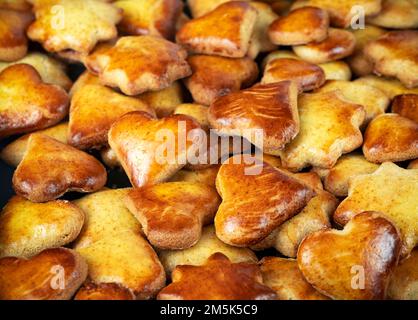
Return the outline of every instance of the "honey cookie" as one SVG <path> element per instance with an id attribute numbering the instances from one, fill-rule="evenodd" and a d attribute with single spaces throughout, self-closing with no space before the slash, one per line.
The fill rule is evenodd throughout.
<path id="1" fill-rule="evenodd" d="M 193 19 L 183 25 L 176 35 L 177 42 L 183 46 L 190 52 L 196 54 L 200 54 L 217 55 L 234 58 L 243 58 L 247 53 L 250 46 L 250 42 L 257 19 L 257 10 L 246 2 L 240 1 L 231 1 L 222 4 L 212 11 L 198 18 Z M 218 21 L 222 21 L 221 26 Z"/>
<path id="2" fill-rule="evenodd" d="M 418 158 L 418 123 L 397 114 L 382 114 L 374 119 L 368 126 L 364 135 L 363 153 L 368 161 L 376 163 L 391 162 L 397 162 L 407 160 L 412 160 Z"/>
<path id="3" fill-rule="evenodd" d="M 56 199 L 68 191 L 89 192 L 93 192 L 102 188 L 106 182 L 107 176 L 106 170 L 100 162 L 93 157 L 81 151 L 47 136 L 40 134 L 32 134 L 29 138 L 26 152 L 22 160 L 15 171 L 13 177 L 13 187 L 17 194 L 23 196 L 33 202 L 44 202 Z"/>
<path id="4" fill-rule="evenodd" d="M 341 231 L 333 229 L 319 231 L 306 237 L 301 244 L 298 251 L 298 265 L 305 279 L 317 290 L 333 299 L 346 300 L 363 300 L 384 299 L 386 295 L 386 289 L 389 282 L 391 273 L 397 264 L 401 243 L 396 227 L 388 220 L 376 212 L 364 212 L 355 216 Z"/>
<path id="5" fill-rule="evenodd" d="M 178 45 L 156 36 L 127 36 L 119 39 L 113 47 L 96 52 L 86 58 L 86 66 L 92 72 L 98 74 L 101 83 L 105 85 L 118 88 L 124 93 L 128 95 L 137 95 L 144 92 L 152 90 L 153 91 L 163 89 L 168 87 L 176 80 L 189 76 L 191 72 L 190 66 L 186 63 L 187 52 Z"/>
<path id="6" fill-rule="evenodd" d="M 277 298 L 275 292 L 262 283 L 262 274 L 257 264 L 245 263 L 232 263 L 226 256 L 221 253 L 216 253 L 209 257 L 205 264 L 200 266 L 182 265 L 175 268 L 172 274 L 172 278 L 173 282 L 158 293 L 157 299 L 162 300 L 269 300 Z"/>
<path id="7" fill-rule="evenodd" d="M 39 74 L 32 66 L 25 64 L 16 64 L 8 67 L 0 72 L 0 138 L 6 137 L 15 134 L 25 133 L 49 127 L 57 123 L 67 115 L 69 100 L 67 93 L 61 88 L 57 86 L 44 83 Z M 23 91 L 26 95 L 21 95 Z"/>
<path id="8" fill-rule="evenodd" d="M 169 182 L 151 186 L 147 186 L 129 191 L 125 199 L 126 205 L 131 212 L 139 221 L 148 240 L 152 245 L 161 249 L 185 249 L 195 245 L 200 238 L 202 227 L 208 223 L 212 222 L 217 209 L 220 203 L 220 199 L 215 189 L 205 184 L 184 182 Z"/>
<path id="9" fill-rule="evenodd" d="M 229 93 L 238 91 L 242 88 L 248 87 L 256 81 L 258 74 L 258 67 L 256 63 L 248 57 L 235 59 L 225 57 L 204 55 L 194 55 L 188 58 L 188 62 L 192 69 L 193 73 L 190 77 L 184 79 L 184 83 L 192 95 L 194 101 L 207 106 L 211 104 L 215 98 L 225 95 Z"/>
<path id="10" fill-rule="evenodd" d="M 383 164 L 372 174 L 361 175 L 353 178 L 350 183 L 348 196 L 338 207 L 334 215 L 334 219 L 339 225 L 344 225 L 357 214 L 363 211 L 370 210 L 381 212 L 394 222 L 401 234 L 402 244 L 402 249 L 401 253 L 403 257 L 407 256 L 411 252 L 418 242 L 418 213 L 416 209 L 417 203 L 416 191 L 418 187 L 418 170 L 404 169 L 392 163 L 387 162 Z"/>

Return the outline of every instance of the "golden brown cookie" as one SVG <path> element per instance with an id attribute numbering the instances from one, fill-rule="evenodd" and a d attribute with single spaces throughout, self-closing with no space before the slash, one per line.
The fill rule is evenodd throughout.
<path id="1" fill-rule="evenodd" d="M 345 197 L 348 195 L 349 183 L 351 178 L 364 174 L 370 174 L 378 169 L 379 165 L 367 161 L 363 155 L 359 153 L 350 153 L 341 157 L 333 167 L 329 169 L 325 169 L 314 167 L 313 171 L 320 173 L 326 190 L 339 197 Z"/>
<path id="2" fill-rule="evenodd" d="M 177 42 L 183 46 L 191 53 L 200 54 L 217 55 L 234 58 L 241 58 L 245 56 L 250 46 L 250 42 L 257 18 L 257 10 L 249 4 L 243 1 L 231 1 L 221 5 L 212 11 L 198 18 L 193 19 L 183 25 L 181 29 L 177 32 L 176 38 Z"/>
<path id="3" fill-rule="evenodd" d="M 121 20 L 121 10 L 111 4 L 104 1 L 96 0 L 32 0 L 33 5 L 33 9 L 36 19 L 29 27 L 27 33 L 30 39 L 41 43 L 46 50 L 52 52 L 57 52 L 69 50 L 84 54 L 90 52 L 98 42 L 110 40 L 117 37 L 117 33 L 116 24 Z"/>
<path id="4" fill-rule="evenodd" d="M 86 213 L 86 223 L 74 245 L 75 249 L 86 259 L 89 265 L 89 279 L 99 286 L 109 283 L 114 283 L 132 292 L 136 298 L 148 299 L 154 296 L 165 284 L 165 277 L 164 270 L 156 254 L 150 245 L 141 235 L 141 226 L 129 211 L 124 204 L 124 199 L 130 189 L 114 189 L 97 192 L 84 197 L 74 202 Z"/>
<path id="5" fill-rule="evenodd" d="M 53 84 L 60 86 L 66 90 L 70 89 L 72 85 L 72 82 L 66 74 L 66 68 L 64 64 L 57 60 L 47 55 L 41 53 L 35 52 L 31 52 L 21 59 L 16 61 L 12 63 L 6 63 L 0 62 L 0 72 L 9 66 L 13 64 L 23 63 L 28 64 L 32 66 L 37 70 L 41 77 L 43 82 Z"/>
<path id="6" fill-rule="evenodd" d="M 176 31 L 175 27 L 183 8 L 183 3 L 179 0 L 118 0 L 114 2 L 115 6 L 123 10 L 122 19 L 118 26 L 122 32 L 133 35 L 152 35 L 161 36 L 168 39 L 173 39 Z"/>
<path id="7" fill-rule="evenodd" d="M 392 102 L 392 112 L 398 114 L 402 116 L 410 119 L 418 123 L 418 94 L 406 94 L 402 95 L 399 95 L 394 98 Z"/>
<path id="8" fill-rule="evenodd" d="M 197 18 L 206 14 L 213 10 L 217 7 L 222 4 L 231 1 L 229 0 L 186 0 L 187 4 L 192 14 L 193 18 Z M 244 1 L 248 1 L 249 3 L 249 0 L 242 0 Z"/>
<path id="9" fill-rule="evenodd" d="M 300 244 L 305 237 L 319 230 L 331 227 L 332 214 L 333 214 L 338 204 L 337 199 L 331 194 L 325 191 L 315 189 L 317 195 L 312 198 L 303 209 L 302 211 L 281 225 L 262 241 L 251 247 L 255 250 L 262 250 L 273 247 L 278 251 L 285 256 L 295 258 Z M 293 177 L 297 178 L 298 174 Z"/>
<path id="10" fill-rule="evenodd" d="M 177 106 L 183 103 L 184 99 L 183 89 L 180 81 L 175 81 L 167 88 L 155 91 L 149 91 L 139 95 L 138 98 L 146 103 L 155 110 L 157 117 L 160 118 L 168 116 L 172 114 Z"/>
<path id="11" fill-rule="evenodd" d="M 378 14 L 381 10 L 381 0 L 346 0 L 342 1 L 328 0 L 298 0 L 294 2 L 291 9 L 293 10 L 300 7 L 311 6 L 318 7 L 328 11 L 332 25 L 337 27 L 346 28 L 355 23 L 356 23 L 359 17 L 359 9 L 361 9 L 361 13 L 365 15 L 366 17 L 371 16 Z"/>
<path id="12" fill-rule="evenodd" d="M 396 162 L 407 160 L 412 160 L 418 158 L 418 123 L 394 113 L 383 114 L 372 120 L 368 126 L 364 135 L 363 153 L 368 161 L 376 163 L 382 163 L 387 161 Z"/>
<path id="13" fill-rule="evenodd" d="M 22 160 L 27 149 L 28 142 L 31 132 L 20 137 L 4 147 L 0 152 L 0 159 L 1 159 L 11 166 L 17 167 Z M 67 143 L 68 122 L 64 122 L 46 129 L 36 131 L 36 133 L 40 133 L 47 136 L 59 141 L 63 143 Z"/>
<path id="14" fill-rule="evenodd" d="M 256 263 L 258 260 L 254 252 L 247 248 L 240 248 L 228 245 L 218 239 L 216 235 L 214 225 L 203 227 L 202 234 L 198 242 L 193 246 L 187 249 L 181 250 L 163 250 L 159 251 L 159 257 L 165 269 L 168 277 L 170 275 L 176 266 L 183 265 L 193 265 L 195 266 L 204 265 L 207 259 L 214 253 L 219 252 L 227 256 L 230 261 L 234 263 L 246 262 L 251 263 Z"/>
<path id="15" fill-rule="evenodd" d="M 406 30 L 404 31 L 392 31 L 385 34 L 374 41 L 370 42 L 365 46 L 364 51 L 374 64 L 374 71 L 379 74 L 386 76 L 398 78 L 407 88 L 413 88 L 418 86 L 418 31 L 414 30 Z"/>
<path id="16" fill-rule="evenodd" d="M 390 99 L 384 92 L 377 88 L 369 85 L 356 82 L 346 81 L 329 81 L 316 92 L 328 92 L 338 90 L 346 100 L 364 107 L 366 114 L 364 124 L 368 123 L 377 116 L 384 113 L 390 104 Z"/>
<path id="17" fill-rule="evenodd" d="M 76 296 L 75 294 L 74 300 L 135 300 L 135 297 L 132 292 L 128 289 L 116 283 L 104 283 L 96 284 L 91 282 L 87 282 L 78 290 Z"/>
<path id="18" fill-rule="evenodd" d="M 418 251 L 416 248 L 408 258 L 402 261 L 395 269 L 391 277 L 388 289 L 388 298 L 396 300 L 418 300 L 418 293 L 417 289 L 418 283 Z"/>
<path id="19" fill-rule="evenodd" d="M 264 162 L 259 162 L 252 165 L 245 163 L 245 159 L 241 154 L 232 157 L 222 165 L 218 173 L 216 184 L 217 189 L 222 198 L 222 202 L 216 214 L 215 219 L 216 234 L 225 243 L 237 246 L 246 246 L 258 243 L 283 223 L 299 212 L 309 201 L 314 195 L 313 190 L 288 174 Z"/>
<path id="20" fill-rule="evenodd" d="M 226 256 L 221 253 L 216 253 L 209 257 L 205 264 L 200 266 L 182 265 L 175 268 L 172 274 L 172 283 L 159 292 L 157 299 L 162 300 L 268 300 L 277 298 L 275 292 L 262 283 L 262 275 L 260 269 L 257 264 L 245 263 L 232 263 Z"/>
<path id="21" fill-rule="evenodd" d="M 319 42 L 324 40 L 328 37 L 329 17 L 327 11 L 321 9 L 316 7 L 301 7 L 303 8 L 296 9 L 290 12 L 287 16 L 281 17 L 274 21 L 270 26 L 268 31 L 270 39 L 274 44 L 281 45 L 301 45 L 313 42 Z"/>
<path id="22" fill-rule="evenodd" d="M 391 99 L 398 95 L 411 93 L 412 94 L 418 94 L 418 88 L 406 88 L 399 80 L 390 78 L 380 77 L 373 75 L 368 75 L 370 76 L 361 77 L 353 81 L 358 83 L 370 85 L 376 87 L 382 91 Z"/>
<path id="23" fill-rule="evenodd" d="M 24 11 L 31 9 L 31 7 L 30 3 L 26 0 L 0 0 L 0 8 L 5 9 L 11 9 L 15 10 Z"/>
<path id="24" fill-rule="evenodd" d="M 312 90 L 322 86 L 325 82 L 325 74 L 322 68 L 314 64 L 297 59 L 283 58 L 270 60 L 266 65 L 261 83 L 266 84 L 289 80 L 296 82 L 299 92 Z"/>
<path id="25" fill-rule="evenodd" d="M 346 62 L 342 61 L 331 61 L 333 62 L 328 62 L 319 64 L 319 65 L 323 70 L 324 71 L 326 80 L 350 80 L 352 75 L 351 72 L 349 65 Z"/>
<path id="26" fill-rule="evenodd" d="M 180 181 L 196 183 L 203 183 L 212 187 L 215 187 L 215 182 L 217 174 L 219 169 L 219 165 L 212 166 L 200 170 L 196 170 L 192 171 L 183 169 L 179 171 L 171 177 L 170 181 Z"/>
<path id="27" fill-rule="evenodd" d="M 306 237 L 301 244 L 298 251 L 298 265 L 306 280 L 317 290 L 333 299 L 344 300 L 365 300 L 384 299 L 386 295 L 386 289 L 389 282 L 391 273 L 396 266 L 400 252 L 401 242 L 396 227 L 379 213 L 375 212 L 363 212 L 354 217 L 342 230 L 331 229 L 319 231 Z"/>
<path id="28" fill-rule="evenodd" d="M 268 154 L 277 155 L 279 151 L 297 135 L 299 131 L 299 118 L 297 110 L 297 85 L 290 81 L 283 81 L 281 82 L 256 86 L 217 98 L 209 107 L 208 118 L 212 128 L 214 128 L 219 135 L 226 135 L 241 136 L 254 144 Z M 253 130 L 259 130 L 259 136 L 254 136 L 258 133 Z"/>
<path id="29" fill-rule="evenodd" d="M 185 249 L 190 247 L 197 243 L 200 238 L 202 227 L 208 223 L 212 222 L 217 209 L 220 203 L 220 199 L 215 189 L 205 184 L 185 182 L 168 182 L 152 186 L 148 186 L 131 190 L 125 198 L 125 204 L 132 214 L 138 219 L 149 242 L 155 247 L 162 249 Z"/>
<path id="30" fill-rule="evenodd" d="M 322 63 L 339 60 L 352 54 L 355 47 L 355 38 L 353 34 L 347 30 L 330 28 L 328 32 L 328 36 L 325 40 L 318 42 L 313 42 L 305 45 L 293 46 L 294 52 L 302 59 L 312 63 Z"/>
<path id="31" fill-rule="evenodd" d="M 375 25 L 386 28 L 393 29 L 411 29 L 418 28 L 418 0 L 382 0 L 382 9 L 378 15 L 368 18 L 368 22 Z"/>
<path id="32" fill-rule="evenodd" d="M 87 275 L 87 265 L 85 261 L 79 254 L 72 250 L 64 248 L 57 248 L 46 250 L 28 260 L 14 257 L 7 257 L 0 259 L 0 300 L 69 300 L 85 280 Z"/>
<path id="33" fill-rule="evenodd" d="M 328 300 L 329 298 L 321 294 L 306 281 L 299 269 L 296 260 L 276 257 L 264 257 L 260 262 L 260 266 L 263 277 L 264 284 L 271 288 L 276 292 L 278 300 Z"/>
<path id="34" fill-rule="evenodd" d="M 277 46 L 270 41 L 268 34 L 268 30 L 269 26 L 278 16 L 272 9 L 270 5 L 266 3 L 254 1 L 250 1 L 250 5 L 257 10 L 257 19 L 254 28 L 252 36 L 250 42 L 250 46 L 246 55 L 254 60 L 260 52 L 268 52 L 274 50 Z"/>
<path id="35" fill-rule="evenodd" d="M 324 168 L 331 168 L 342 154 L 347 153 L 361 146 L 363 139 L 359 128 L 363 122 L 365 117 L 365 112 L 363 107 L 359 105 L 351 103 L 343 98 L 342 94 L 336 91 L 322 93 L 306 94 L 299 97 L 298 102 L 300 121 L 300 132 L 293 141 L 289 143 L 281 153 L 281 157 L 283 166 L 297 172 L 308 165 L 318 166 Z"/>
<path id="36" fill-rule="evenodd" d="M 175 114 L 181 114 L 189 116 L 193 118 L 199 123 L 203 130 L 208 130 L 209 128 L 208 113 L 208 108 L 207 106 L 194 103 L 184 103 L 186 104 L 181 104 L 176 107 L 174 113 Z"/>
<path id="37" fill-rule="evenodd" d="M 11 62 L 23 58 L 26 54 L 28 47 L 26 34 L 26 30 L 33 19 L 33 14 L 29 11 L 17 11 L 5 9 L 0 9 L 0 61 L 4 61 Z"/>
<path id="38" fill-rule="evenodd" d="M 186 165 L 188 156 L 192 152 L 197 152 L 199 148 L 196 150 L 193 143 L 188 138 L 184 145 L 178 142 L 179 135 L 183 135 L 181 139 L 186 139 L 187 134 L 194 129 L 199 129 L 198 123 L 193 119 L 187 116 L 181 115 L 174 115 L 158 120 L 154 119 L 146 113 L 137 111 L 127 114 L 123 116 L 113 124 L 109 132 L 109 143 L 129 178 L 133 186 L 138 187 L 155 184 L 167 180 L 180 169 Z"/>
<path id="39" fill-rule="evenodd" d="M 350 183 L 348 196 L 338 207 L 334 215 L 334 219 L 339 225 L 344 225 L 358 213 L 371 210 L 381 212 L 394 222 L 401 233 L 402 245 L 402 257 L 407 256 L 418 242 L 418 219 L 416 191 L 418 187 L 418 170 L 403 169 L 392 163 L 387 162 L 381 165 L 378 170 L 371 174 L 361 175 L 353 178 Z"/>
<path id="40" fill-rule="evenodd" d="M 352 31 L 356 39 L 356 45 L 353 54 L 347 58 L 347 62 L 348 62 L 354 74 L 358 76 L 365 76 L 373 73 L 374 66 L 372 61 L 368 58 L 364 52 L 364 48 L 368 43 L 377 39 L 381 36 L 386 32 L 384 29 L 375 26 L 369 25 L 365 25 L 365 27 L 357 29 Z"/>
<path id="41" fill-rule="evenodd" d="M 258 67 L 256 63 L 248 57 L 235 59 L 231 58 L 205 55 L 194 55 L 188 58 L 188 62 L 192 68 L 193 74 L 184 80 L 186 86 L 192 95 L 194 101 L 207 106 L 211 104 L 215 98 L 250 86 L 256 81 L 258 74 Z"/>
<path id="42" fill-rule="evenodd" d="M 0 138 L 16 134 L 24 133 L 49 127 L 57 123 L 67 115 L 69 100 L 67 93 L 61 88 L 57 86 L 44 83 L 39 74 L 32 66 L 25 64 L 16 64 L 8 67 L 0 72 Z"/>
<path id="43" fill-rule="evenodd" d="M 17 257 L 28 258 L 38 254 L 45 249 L 63 246 L 74 240 L 78 235 L 84 223 L 84 213 L 77 207 L 67 201 L 58 200 L 45 203 L 33 203 L 20 196 L 13 196 L 4 207 L 0 216 L 0 257 L 12 256 Z"/>
<path id="44" fill-rule="evenodd" d="M 13 177 L 13 187 L 17 194 L 23 196 L 33 202 L 44 202 L 58 198 L 68 191 L 89 192 L 93 192 L 102 188 L 106 182 L 107 176 L 106 170 L 100 162 L 93 157 L 81 151 L 47 136 L 40 134 L 32 134 L 28 141 L 27 150 L 22 160 L 15 171 Z"/>
<path id="45" fill-rule="evenodd" d="M 108 87 L 98 84 L 88 84 L 81 87 L 73 94 L 70 107 L 68 139 L 69 144 L 79 149 L 100 148 L 107 145 L 108 136 L 108 132 L 112 124 L 124 114 L 135 111 L 143 111 L 155 117 L 155 111 L 145 103 L 135 97 L 128 97 L 121 94 Z"/>
<path id="46" fill-rule="evenodd" d="M 191 70 L 186 61 L 187 56 L 187 52 L 178 45 L 156 36 L 127 36 L 119 39 L 113 47 L 96 52 L 86 58 L 86 66 L 92 72 L 98 74 L 101 83 L 105 85 L 118 88 L 124 93 L 128 95 L 136 95 L 151 90 L 155 91 L 169 87 L 174 81 L 185 77 L 191 75 Z"/>

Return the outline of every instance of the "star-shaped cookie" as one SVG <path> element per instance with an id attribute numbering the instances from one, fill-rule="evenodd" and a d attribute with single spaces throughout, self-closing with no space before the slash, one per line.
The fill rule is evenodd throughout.
<path id="1" fill-rule="evenodd" d="M 136 95 L 151 90 L 155 91 L 169 87 L 174 81 L 189 76 L 191 72 L 190 66 L 186 63 L 187 52 L 178 45 L 156 36 L 127 36 L 119 39 L 113 47 L 94 53 L 86 58 L 86 65 L 91 72 L 98 74 L 102 84 L 109 86 L 118 88 L 124 93 L 128 95 Z"/>
<path id="2" fill-rule="evenodd" d="M 402 249 L 402 256 L 407 256 L 418 242 L 418 215 L 417 206 L 418 200 L 416 193 L 418 186 L 418 170 L 414 169 L 403 169 L 392 163 L 388 162 L 383 164 L 372 174 L 361 175 L 353 178 L 350 183 L 348 197 L 340 204 L 335 213 L 334 220 L 339 224 L 344 225 L 357 214 L 363 211 L 367 211 L 372 210 L 381 212 L 389 218 L 397 226 L 401 233 L 403 242 Z"/>
<path id="3" fill-rule="evenodd" d="M 276 295 L 274 291 L 262 283 L 262 275 L 258 265 L 249 263 L 232 263 L 226 256 L 221 253 L 214 253 L 203 266 L 182 265 L 175 268 L 172 274 L 172 283 L 159 292 L 157 298 L 160 300 L 268 300 L 275 299 Z"/>
<path id="4" fill-rule="evenodd" d="M 116 24 L 121 20 L 121 10 L 115 7 L 113 4 L 98 0 L 32 0 L 33 8 L 36 18 L 34 22 L 29 26 L 27 33 L 30 39 L 41 43 L 45 49 L 51 52 L 57 52 L 69 50 L 84 54 L 90 52 L 99 41 L 104 41 L 112 39 L 117 36 Z"/>

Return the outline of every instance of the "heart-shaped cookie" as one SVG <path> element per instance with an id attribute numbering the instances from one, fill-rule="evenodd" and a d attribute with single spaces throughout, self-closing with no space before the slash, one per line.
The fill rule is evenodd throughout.
<path id="1" fill-rule="evenodd" d="M 277 45 L 300 45 L 312 42 L 319 42 L 324 40 L 328 36 L 329 18 L 327 11 L 321 9 L 316 7 L 303 7 L 291 11 L 287 16 L 281 17 L 274 21 L 270 26 L 268 31 L 271 41 Z"/>
<path id="2" fill-rule="evenodd" d="M 325 81 L 325 74 L 321 67 L 299 59 L 283 58 L 279 58 L 277 59 L 271 59 L 266 65 L 261 83 L 266 84 L 289 80 L 296 82 L 299 92 L 315 89 L 323 85 Z"/>
<path id="3" fill-rule="evenodd" d="M 114 151 L 128 176 L 133 186 L 140 187 L 149 184 L 155 184 L 166 180 L 179 170 L 186 165 L 188 154 L 192 149 L 197 152 L 200 146 L 195 144 L 187 137 L 193 129 L 199 129 L 200 127 L 196 121 L 188 116 L 180 115 L 174 115 L 158 120 L 143 112 L 138 111 L 127 114 L 123 116 L 113 124 L 109 132 L 109 144 Z"/>
<path id="4" fill-rule="evenodd" d="M 268 154 L 277 155 L 283 147 L 297 135 L 299 131 L 299 119 L 297 107 L 297 85 L 290 81 L 283 81 L 281 82 L 263 85 L 257 85 L 251 88 L 232 93 L 218 98 L 213 102 L 209 108 L 208 115 L 209 122 L 219 135 L 223 135 L 242 136 L 254 144 Z"/>
<path id="5" fill-rule="evenodd" d="M 17 11 L 0 8 L 0 61 L 14 61 L 24 57 L 28 49 L 27 42 L 27 38 L 25 33 L 26 29 L 33 20 L 33 14 L 29 11 Z"/>
<path id="6" fill-rule="evenodd" d="M 87 277 L 87 265 L 85 261 L 79 254 L 72 250 L 64 248 L 46 249 L 38 255 L 27 260 L 13 257 L 8 257 L 0 259 L 0 300 L 69 300 Z"/>
<path id="7" fill-rule="evenodd" d="M 371 121 L 366 130 L 364 137 L 363 152 L 367 160 L 374 163 L 393 162 L 398 162 L 408 160 L 412 160 L 418 158 L 418 124 L 414 121 L 397 114 L 390 113 L 380 115 Z"/>
<path id="8" fill-rule="evenodd" d="M 210 105 L 215 98 L 247 87 L 254 83 L 258 75 L 258 66 L 253 60 L 247 57 L 235 59 L 231 58 L 206 55 L 194 55 L 188 58 L 188 62 L 192 69 L 193 73 L 190 77 L 185 79 L 184 82 L 196 102 L 205 105 Z"/>
<path id="9" fill-rule="evenodd" d="M 154 246 L 163 249 L 183 249 L 191 247 L 200 239 L 202 226 L 212 222 L 220 201 L 219 197 L 215 189 L 205 184 L 184 182 L 169 182 L 151 186 L 147 186 L 131 190 L 126 197 L 126 205 L 131 212 L 139 221 L 148 240 Z"/>
<path id="10" fill-rule="evenodd" d="M 299 267 L 307 281 L 322 293 L 334 299 L 360 300 L 369 299 L 384 299 L 390 276 L 397 263 L 400 251 L 401 241 L 396 227 L 379 213 L 373 212 L 364 212 L 355 216 L 345 227 L 342 231 L 331 229 L 319 231 L 306 237 L 300 245 L 297 258 Z"/>
<path id="11" fill-rule="evenodd" d="M 11 256 L 28 258 L 37 254 L 46 249 L 63 246 L 74 240 L 78 235 L 84 223 L 84 214 L 82 210 L 67 201 L 58 200 L 45 203 L 33 203 L 20 196 L 13 196 L 3 209 L 0 216 L 0 257 Z"/>
<path id="12" fill-rule="evenodd" d="M 150 114 L 151 116 L 155 116 L 155 111 L 145 103 L 138 98 L 125 96 L 115 91 L 108 87 L 98 84 L 86 84 L 79 87 L 73 94 L 71 101 L 69 120 L 69 144 L 80 149 L 100 148 L 107 145 L 108 132 L 113 122 L 125 114 L 134 111 L 143 111 Z"/>
<path id="13" fill-rule="evenodd" d="M 107 176 L 106 170 L 100 162 L 92 156 L 68 145 L 62 143 L 45 135 L 39 134 L 32 134 L 29 139 L 26 153 L 13 175 L 13 187 L 16 193 L 34 202 L 44 202 L 56 199 L 68 191 L 91 192 L 96 191 L 102 188 L 106 182 Z"/>
<path id="14" fill-rule="evenodd" d="M 247 163 L 245 157 L 237 154 L 226 161 L 219 170 L 216 182 L 217 189 L 223 200 L 216 214 L 215 220 L 216 234 L 225 243 L 237 246 L 247 246 L 261 241 L 280 225 L 300 211 L 314 195 L 313 190 L 283 171 L 277 169 L 265 162 L 259 162 L 252 165 Z"/>
<path id="15" fill-rule="evenodd" d="M 160 291 L 157 298 L 160 300 L 266 300 L 275 299 L 276 295 L 274 291 L 262 283 L 262 277 L 260 269 L 257 264 L 249 263 L 232 263 L 226 256 L 221 253 L 216 253 L 209 257 L 205 264 L 201 266 L 182 265 L 175 268 L 172 274 L 172 283 Z"/>
<path id="16" fill-rule="evenodd" d="M 200 54 L 217 55 L 234 58 L 241 58 L 246 55 L 250 45 L 251 38 L 257 18 L 257 10 L 247 3 L 243 1 L 231 1 L 220 5 L 210 12 L 198 18 L 193 19 L 185 23 L 177 33 L 176 38 L 177 42 L 185 47 L 190 53 Z M 218 23 L 222 20 L 222 24 Z"/>
<path id="17" fill-rule="evenodd" d="M 52 126 L 57 123 L 67 115 L 69 100 L 67 93 L 61 88 L 57 86 L 44 83 L 39 74 L 33 67 L 27 64 L 16 64 L 8 67 L 0 73 L 0 138 L 16 134 L 24 133 Z"/>

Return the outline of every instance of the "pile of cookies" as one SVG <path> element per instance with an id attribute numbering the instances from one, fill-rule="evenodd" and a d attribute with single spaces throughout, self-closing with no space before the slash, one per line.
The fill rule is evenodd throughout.
<path id="1" fill-rule="evenodd" d="M 199 0 L 0 0 L 0 138 L 4 146 L 0 151 L 0 159 L 15 169 L 12 181 L 1 181 L 2 187 L 11 183 L 16 194 L 7 202 L 0 215 L 0 299 L 162 299 L 266 299 L 301 300 L 352 299 L 418 299 L 418 153 L 418 0 L 270 0 L 248 1 Z M 131 188 L 118 188 L 107 183 L 110 170 L 124 172 L 131 183 Z M 76 80 L 68 71 L 83 68 Z M 68 192 L 78 192 L 77 200 L 68 200 Z M 220 138 L 213 145 L 211 137 Z"/>

